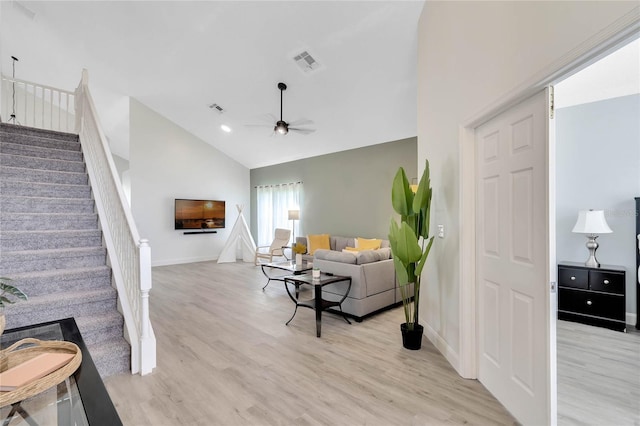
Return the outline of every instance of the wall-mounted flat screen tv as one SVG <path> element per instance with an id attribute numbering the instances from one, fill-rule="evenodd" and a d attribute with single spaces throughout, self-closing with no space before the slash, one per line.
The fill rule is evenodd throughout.
<path id="1" fill-rule="evenodd" d="M 225 201 L 208 200 L 175 199 L 175 230 L 199 229 L 203 230 L 225 228 Z"/>

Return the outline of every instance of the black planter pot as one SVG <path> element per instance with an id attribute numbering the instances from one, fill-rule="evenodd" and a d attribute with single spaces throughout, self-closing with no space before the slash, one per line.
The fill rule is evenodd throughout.
<path id="1" fill-rule="evenodd" d="M 422 338 L 424 327 L 419 324 L 415 324 L 413 330 L 408 330 L 408 323 L 403 323 L 400 328 L 402 333 L 403 347 L 410 350 L 419 350 L 421 347 Z"/>

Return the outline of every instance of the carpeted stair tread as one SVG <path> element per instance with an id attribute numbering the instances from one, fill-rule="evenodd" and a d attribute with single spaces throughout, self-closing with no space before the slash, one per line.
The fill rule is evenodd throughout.
<path id="1" fill-rule="evenodd" d="M 45 250 L 54 249 L 83 248 L 90 247 L 97 247 L 102 245 L 102 232 L 97 229 L 90 229 L 86 230 L 37 230 L 3 231 L 0 235 L 0 250 L 5 251 Z"/>
<path id="2" fill-rule="evenodd" d="M 27 182 L 39 182 L 54 183 L 69 184 L 84 185 L 88 184 L 88 174 L 85 172 L 72 172 L 49 170 L 39 170 L 28 168 L 3 165 L 0 169 L 0 178 L 3 180 L 15 180 Z"/>
<path id="3" fill-rule="evenodd" d="M 96 213 L 22 213 L 18 215 L 11 213 L 0 212 L 0 230 L 27 231 L 43 231 L 66 230 L 93 230 L 98 229 L 98 217 Z"/>
<path id="4" fill-rule="evenodd" d="M 88 316 L 75 317 L 76 322 L 84 340 L 87 345 L 95 345 L 106 340 L 115 339 L 122 337 L 122 333 L 124 322 L 122 315 L 117 311 L 114 310 L 100 314 L 95 314 Z"/>
<path id="5" fill-rule="evenodd" d="M 61 160 L 69 161 L 82 162 L 83 160 L 82 153 L 79 151 L 74 151 L 50 147 L 36 146 L 2 141 L 0 144 L 0 153 L 7 154 L 30 157 Z"/>
<path id="6" fill-rule="evenodd" d="M 69 141 L 79 143 L 78 135 L 73 133 L 42 129 L 25 126 L 21 126 L 5 123 L 0 123 L 0 133 L 5 133 L 9 135 L 20 135 L 27 136 L 31 138 L 44 138 L 48 139 Z"/>
<path id="7" fill-rule="evenodd" d="M 10 251 L 3 252 L 0 258 L 0 268 L 6 276 L 15 273 L 30 271 L 40 271 L 44 270 L 98 266 L 102 264 L 106 261 L 106 249 L 102 247 L 87 247 L 83 248 L 56 249 L 40 250 Z"/>
<path id="8" fill-rule="evenodd" d="M 79 172 L 85 172 L 85 164 L 81 161 L 73 161 L 54 159 L 40 158 L 21 155 L 8 154 L 0 153 L 0 162 L 3 166 L 7 166 L 29 168 L 40 170 Z"/>
<path id="9" fill-rule="evenodd" d="M 108 377 L 115 374 L 124 373 L 130 374 L 131 364 L 130 344 L 122 337 L 119 339 L 88 346 L 89 351 L 94 362 L 102 378 Z"/>
<path id="10" fill-rule="evenodd" d="M 84 185 L 57 184 L 28 182 L 22 181 L 2 181 L 0 184 L 0 194 L 4 195 L 23 196 L 33 196 L 55 198 L 91 198 L 91 190 L 89 186 Z"/>
<path id="11" fill-rule="evenodd" d="M 66 318 L 100 314 L 116 309 L 117 292 L 111 287 L 75 292 L 62 292 L 30 297 L 27 302 L 13 304 L 5 307 L 5 315 L 8 328 L 18 327 Z"/>
<path id="12" fill-rule="evenodd" d="M 4 132 L 0 131 L 0 141 L 28 146 L 59 149 L 77 152 L 81 152 L 81 143 L 77 140 L 69 140 L 54 138 L 54 139 L 43 137 L 39 137 L 20 134 L 14 134 L 10 132 Z"/>
<path id="13" fill-rule="evenodd" d="M 102 287 L 111 286 L 111 269 L 105 265 L 91 267 L 32 271 L 12 274 L 11 278 L 13 283 L 31 297 L 49 293 L 56 293 L 64 291 L 80 291 L 100 288 Z"/>
<path id="14" fill-rule="evenodd" d="M 0 211 L 5 212 L 24 213 L 22 212 L 41 213 L 91 213 L 95 212 L 95 204 L 93 199 L 63 198 L 40 197 L 11 195 L 0 192 Z"/>

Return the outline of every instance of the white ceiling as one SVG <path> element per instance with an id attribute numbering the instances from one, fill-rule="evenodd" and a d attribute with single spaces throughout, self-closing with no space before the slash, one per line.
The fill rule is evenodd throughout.
<path id="1" fill-rule="evenodd" d="M 564 80 L 555 85 L 555 108 L 561 108 L 608 99 L 640 93 L 640 39 L 636 39 Z"/>
<path id="2" fill-rule="evenodd" d="M 416 136 L 417 56 L 417 25 L 423 1 L 291 1 L 101 2 L 0 2 L 1 11 L 2 69 L 6 75 L 11 68 L 11 54 L 19 57 L 15 77 L 72 90 L 79 81 L 81 68 L 89 69 L 90 87 L 110 104 L 101 108 L 107 115 L 114 152 L 128 159 L 128 149 L 119 140 L 126 139 L 126 96 L 131 96 L 248 167 L 252 168 Z M 263 123 L 267 114 L 279 116 L 279 91 L 276 84 L 281 81 L 289 85 L 284 94 L 284 121 L 311 119 L 316 132 L 307 136 L 291 133 L 285 136 L 273 136 L 271 127 L 247 127 L 246 124 Z M 305 74 L 297 68 L 292 57 L 306 48 L 322 66 L 322 70 Z M 224 114 L 215 113 L 207 106 L 216 102 L 226 110 Z M 224 133 L 219 127 L 224 123 L 233 128 L 232 133 Z"/>

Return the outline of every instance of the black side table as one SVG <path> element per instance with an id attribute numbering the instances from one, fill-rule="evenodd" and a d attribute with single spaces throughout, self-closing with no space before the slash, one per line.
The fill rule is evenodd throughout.
<path id="1" fill-rule="evenodd" d="M 314 279 L 310 273 L 300 275 L 293 275 L 284 277 L 285 287 L 289 296 L 295 303 L 295 309 L 292 316 L 286 323 L 287 326 L 295 316 L 299 306 L 314 309 L 316 314 L 316 333 L 318 338 L 321 337 L 321 321 L 322 311 L 337 306 L 346 322 L 351 325 L 351 323 L 342 310 L 341 305 L 349 294 L 352 282 L 351 277 L 347 276 L 332 275 L 321 273 L 320 277 Z M 322 287 L 326 285 L 341 282 L 348 281 L 348 287 L 343 297 L 338 301 L 330 301 L 322 298 Z M 298 300 L 298 287 L 303 284 L 307 284 L 314 287 L 314 298 L 307 301 L 302 301 Z M 292 295 L 287 284 L 291 284 L 295 286 L 296 290 L 296 298 Z"/>

